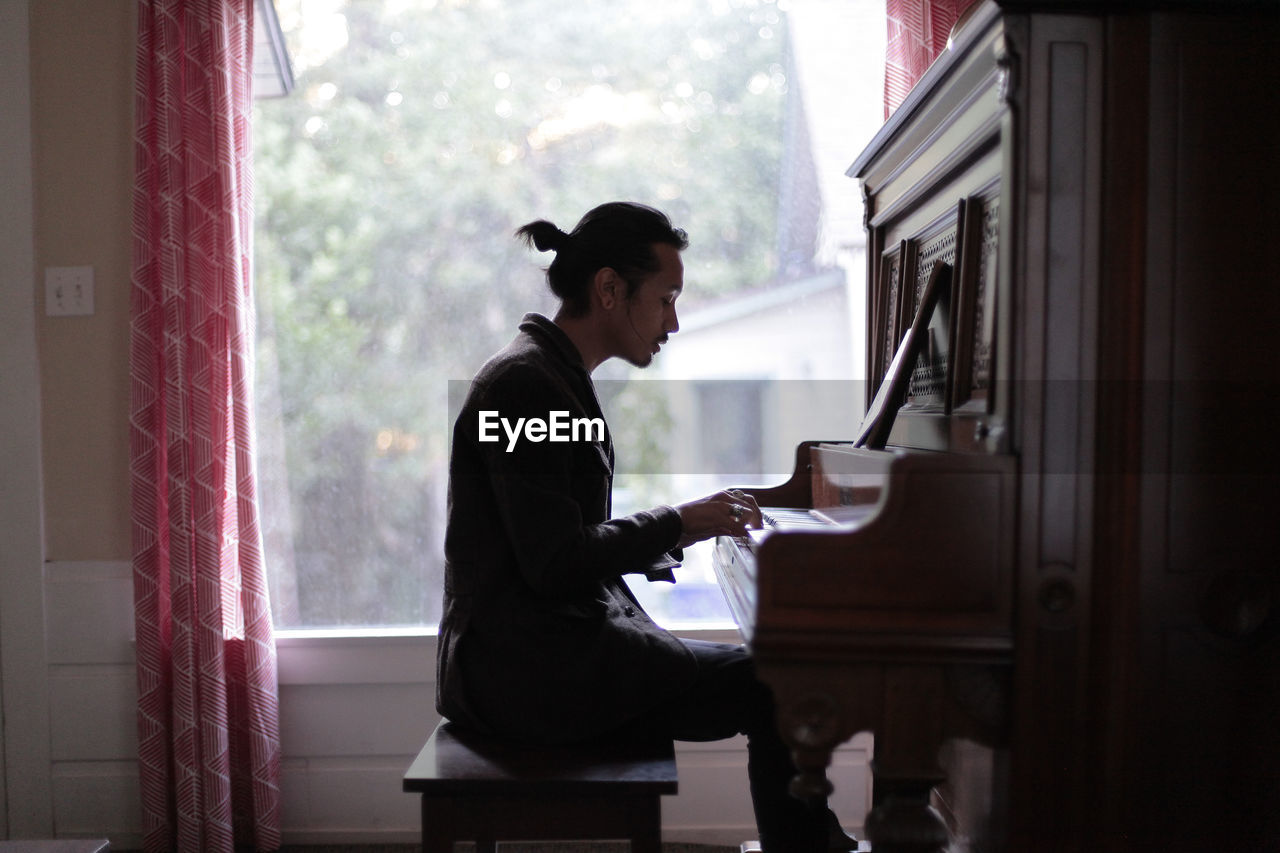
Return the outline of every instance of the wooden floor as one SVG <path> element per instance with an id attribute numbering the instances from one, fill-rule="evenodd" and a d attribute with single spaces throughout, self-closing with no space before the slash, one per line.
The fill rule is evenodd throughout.
<path id="1" fill-rule="evenodd" d="M 629 848 L 627 842 L 499 842 L 499 853 L 628 853 Z M 420 853 L 421 847 L 415 844 L 375 844 L 371 845 L 285 845 L 278 853 Z M 662 843 L 662 853 L 741 853 L 739 847 L 683 843 Z M 472 853 L 475 846 L 467 841 L 456 845 L 456 853 Z M 138 853 L 122 850 L 118 853 Z"/>

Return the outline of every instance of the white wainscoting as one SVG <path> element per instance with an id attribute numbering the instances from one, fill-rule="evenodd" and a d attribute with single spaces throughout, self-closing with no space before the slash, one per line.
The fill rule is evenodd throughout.
<path id="1" fill-rule="evenodd" d="M 420 820 L 416 798 L 401 791 L 401 776 L 439 719 L 434 709 L 435 636 L 409 632 L 369 632 L 361 636 L 283 634 L 278 640 L 281 706 L 283 823 L 285 844 L 416 842 Z M 55 829 L 58 837 L 108 836 L 116 849 L 137 849 L 141 843 L 137 770 L 131 568 L 125 562 L 63 562 L 46 564 L 45 587 L 49 691 L 51 699 L 51 781 Z M 746 777 L 745 741 L 740 738 L 723 742 L 677 745 L 680 795 L 664 799 L 664 839 L 736 845 L 755 834 Z M 832 805 L 851 829 L 859 829 L 870 803 L 870 737 L 859 736 L 837 752 L 830 774 L 837 790 Z M 732 631 L 696 633 L 706 639 L 733 640 Z"/>
<path id="2" fill-rule="evenodd" d="M 133 643 L 132 573 L 128 562 L 46 562 L 44 580 L 47 681 L 50 700 L 51 782 L 55 836 L 62 838 L 82 836 L 109 837 L 114 848 L 136 849 L 141 846 L 140 798 L 138 791 L 136 712 L 137 695 Z"/>

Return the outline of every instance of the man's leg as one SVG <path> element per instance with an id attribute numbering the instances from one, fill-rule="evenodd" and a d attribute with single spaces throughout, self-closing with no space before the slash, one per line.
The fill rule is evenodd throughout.
<path id="1" fill-rule="evenodd" d="M 692 640 L 683 640 L 698 662 L 698 676 L 693 686 L 674 703 L 657 708 L 647 722 L 668 732 L 676 740 L 703 741 L 724 739 L 740 733 L 748 737 L 748 772 L 753 805 L 764 853 L 818 853 L 828 848 L 828 812 L 825 802 L 807 803 L 790 796 L 787 786 L 796 771 L 788 748 L 777 732 L 771 691 L 756 678 L 753 661 L 741 646 Z"/>

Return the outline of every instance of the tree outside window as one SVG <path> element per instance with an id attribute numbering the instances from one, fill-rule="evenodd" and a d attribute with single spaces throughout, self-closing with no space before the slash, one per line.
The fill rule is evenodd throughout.
<path id="1" fill-rule="evenodd" d="M 298 86 L 288 97 L 259 101 L 254 119 L 260 476 L 264 527 L 276 620 L 280 627 L 432 625 L 440 618 L 450 380 L 468 380 L 486 357 L 507 342 L 525 311 L 555 311 L 541 272 L 551 257 L 533 254 L 510 236 L 517 226 L 538 217 L 567 226 L 600 201 L 628 198 L 661 208 L 690 233 L 681 319 L 752 294 L 830 272 L 835 263 L 820 258 L 822 207 L 784 3 L 755 0 L 663 3 L 652 0 L 564 3 L 529 0 L 276 0 Z M 669 397 L 654 383 L 628 382 L 606 401 L 621 464 L 620 499 L 667 500 L 648 473 L 670 469 Z M 603 382 L 629 376 L 621 366 L 607 365 L 595 374 Z"/>

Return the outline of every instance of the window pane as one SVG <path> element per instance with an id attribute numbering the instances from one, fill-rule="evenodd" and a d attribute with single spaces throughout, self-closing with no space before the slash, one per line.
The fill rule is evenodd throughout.
<path id="1" fill-rule="evenodd" d="M 510 238 L 515 227 L 545 217 L 566 228 L 601 201 L 624 198 L 659 206 L 690 234 L 681 331 L 649 370 L 621 385 L 608 409 L 620 464 L 615 512 L 681 500 L 739 477 L 773 477 L 798 439 L 851 434 L 862 402 L 860 392 L 843 392 L 830 426 L 794 409 L 781 385 L 799 380 L 848 379 L 860 373 L 861 231 L 857 187 L 841 173 L 878 122 L 883 5 L 821 2 L 614 0 L 572 3 L 484 0 L 276 0 L 299 84 L 289 97 L 259 102 L 255 116 L 260 490 L 274 608 L 279 626 L 433 625 L 440 615 L 450 380 L 467 380 L 487 357 L 507 342 L 525 311 L 555 312 L 540 271 L 548 261 Z M 631 583 L 664 622 L 727 618 L 707 567 L 708 548 L 694 548 L 676 586 Z M 602 384 L 634 378 L 622 365 L 607 364 L 594 374 Z M 830 79 L 859 79 L 832 98 Z M 851 56 L 873 71 L 862 81 Z"/>

